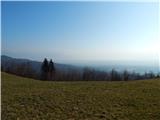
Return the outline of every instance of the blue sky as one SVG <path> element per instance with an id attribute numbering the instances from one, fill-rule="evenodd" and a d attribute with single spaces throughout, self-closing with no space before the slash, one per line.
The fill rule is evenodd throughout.
<path id="1" fill-rule="evenodd" d="M 110 61 L 119 61 L 123 62 L 128 61 L 136 62 L 141 61 L 154 63 L 158 63 L 158 44 L 160 44 L 158 40 L 159 36 L 158 35 L 158 18 L 159 14 L 158 9 L 158 3 L 154 2 L 143 3 L 125 2 L 2 2 L 2 53 L 14 57 L 27 58 L 41 61 L 45 57 L 49 58 L 53 58 L 56 62 L 65 63 L 104 63 Z"/>

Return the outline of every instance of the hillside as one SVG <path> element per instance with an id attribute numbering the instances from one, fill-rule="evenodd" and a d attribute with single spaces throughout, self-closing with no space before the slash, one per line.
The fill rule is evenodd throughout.
<path id="1" fill-rule="evenodd" d="M 24 78 L 12 75 L 6 73 L 2 73 L 2 120 L 38 120 L 93 120 L 155 120 L 159 120 L 160 116 L 160 79 L 155 80 L 122 82 L 95 82 L 90 81 L 86 82 L 50 82 L 33 80 L 33 79 Z"/>
<path id="2" fill-rule="evenodd" d="M 37 73 L 41 72 L 40 71 L 42 62 L 30 60 L 29 59 L 15 58 L 4 55 L 1 55 L 1 66 L 4 70 L 5 72 L 8 68 L 12 68 L 14 64 L 14 66 L 19 66 L 20 66 L 20 65 L 25 63 L 29 63 L 34 71 Z M 75 66 L 66 64 L 55 63 L 55 68 L 58 70 L 63 71 L 76 70 L 80 70 L 83 68 Z"/>

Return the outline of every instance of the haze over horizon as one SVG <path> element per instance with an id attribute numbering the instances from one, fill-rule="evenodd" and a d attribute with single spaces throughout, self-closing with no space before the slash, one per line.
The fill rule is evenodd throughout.
<path id="1" fill-rule="evenodd" d="M 25 58 L 42 61 L 44 57 L 55 59 L 53 60 L 60 63 L 81 64 L 101 64 L 118 62 L 126 64 L 129 63 L 159 65 L 159 51 L 158 45 L 160 44 L 159 39 L 158 22 L 159 18 L 159 7 L 158 2 L 149 3 L 119 2 L 23 2 L 12 2 L 2 1 L 2 54 L 8 55 L 12 57 Z"/>

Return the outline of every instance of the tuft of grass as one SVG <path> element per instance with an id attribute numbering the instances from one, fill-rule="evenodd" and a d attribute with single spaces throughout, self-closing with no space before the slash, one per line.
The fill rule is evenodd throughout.
<path id="1" fill-rule="evenodd" d="M 62 82 L 40 81 L 16 76 L 5 73 L 2 73 L 2 92 L 1 90 L 2 98 L 2 120 L 160 120 L 160 79 L 148 80 L 139 81 L 119 82 L 92 81 L 82 82 Z"/>

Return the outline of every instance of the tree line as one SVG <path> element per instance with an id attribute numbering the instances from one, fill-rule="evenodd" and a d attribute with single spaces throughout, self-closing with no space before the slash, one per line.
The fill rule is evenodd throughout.
<path id="1" fill-rule="evenodd" d="M 1 66 L 1 70 L 10 73 L 15 74 L 21 76 L 37 79 L 43 80 L 58 81 L 122 81 L 135 80 L 146 79 L 150 79 L 159 77 L 159 74 L 157 74 L 157 75 L 152 72 L 150 72 L 142 74 L 134 72 L 130 72 L 126 70 L 120 72 L 115 69 L 113 69 L 110 71 L 102 71 L 98 70 L 88 67 L 86 67 L 80 70 L 78 69 L 70 69 L 66 71 L 58 69 L 55 67 L 55 63 L 52 60 L 52 59 L 49 61 L 45 58 L 43 62 L 41 63 L 41 67 L 40 72 L 37 73 L 33 68 L 29 62 L 20 64 L 21 65 L 16 65 L 14 64 L 6 69 L 3 68 L 3 66 Z"/>

